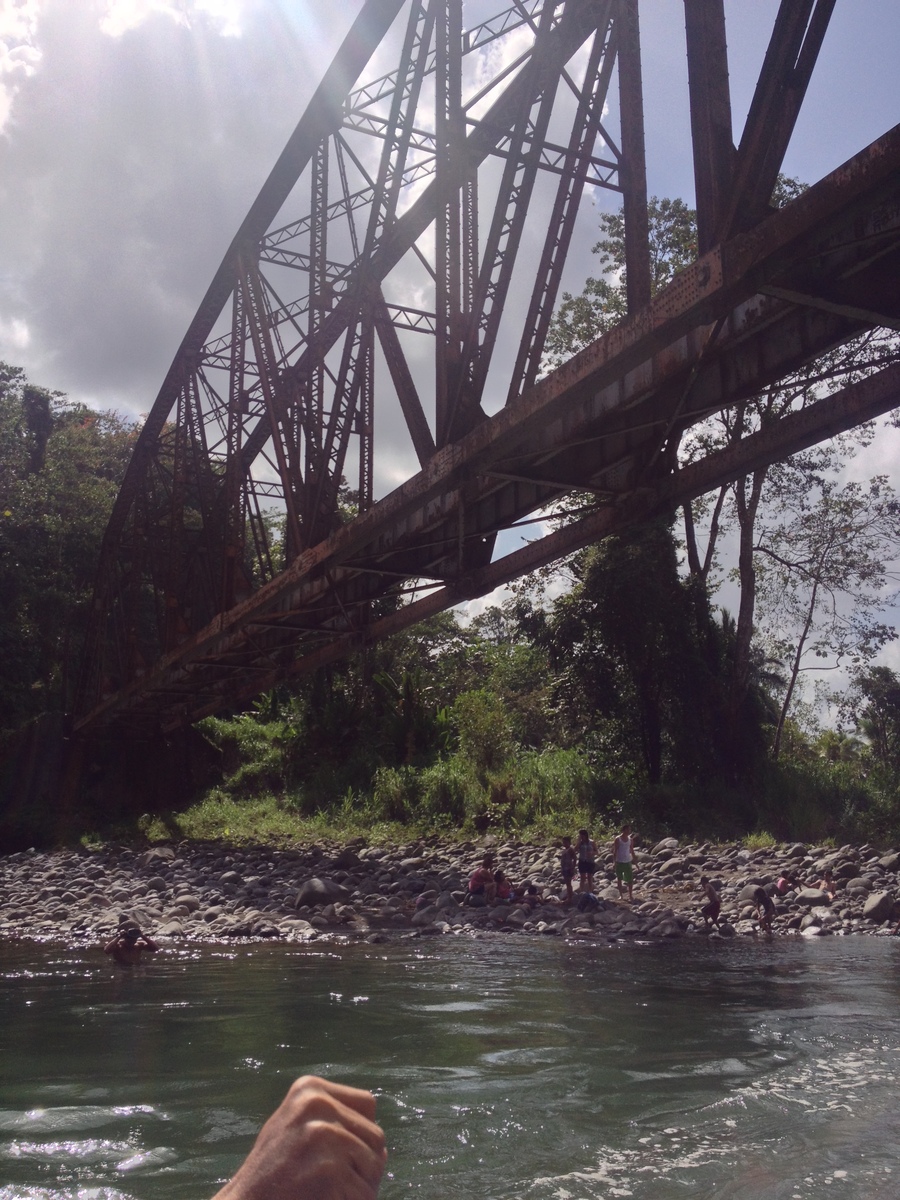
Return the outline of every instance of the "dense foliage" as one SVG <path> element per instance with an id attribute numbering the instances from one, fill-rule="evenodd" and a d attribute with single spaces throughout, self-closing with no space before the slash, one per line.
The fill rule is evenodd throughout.
<path id="1" fill-rule="evenodd" d="M 108 412 L 97 412 L 29 384 L 21 370 L 0 362 L 0 659 L 0 729 L 15 728 L 44 711 L 65 711 L 70 698 L 102 536 L 136 435 L 134 425 Z"/>
<path id="2" fill-rule="evenodd" d="M 645 830 L 725 836 L 763 830 L 778 837 L 883 839 L 900 836 L 900 678 L 876 658 L 897 633 L 888 621 L 900 541 L 900 505 L 887 478 L 852 479 L 853 460 L 875 435 L 864 427 L 732 482 L 669 518 L 603 541 L 517 584 L 505 601 L 470 620 L 448 612 L 307 679 L 262 695 L 249 711 L 205 720 L 199 729 L 219 753 L 219 784 L 175 824 L 185 832 L 234 835 L 236 824 L 284 835 L 295 821 L 328 818 L 356 830 L 391 821 L 427 828 L 555 834 L 585 825 L 600 828 L 626 815 Z M 0 638 L 5 665 L 0 688 L 0 728 L 14 728 L 39 712 L 65 710 L 101 535 L 136 432 L 130 424 L 31 387 L 16 368 L 0 366 Z M 899 356 L 896 335 L 877 330 L 684 434 L 676 450 L 682 462 L 723 448 Z M 603 214 L 597 252 L 601 270 L 579 296 L 566 295 L 550 331 L 547 366 L 556 365 L 620 320 L 626 310 L 622 214 Z M 653 286 L 664 286 L 696 253 L 695 215 L 682 201 L 653 199 L 649 205 Z M 852 671 L 825 711 L 802 683 L 810 665 Z M 576 496 L 550 517 L 559 522 L 596 501 Z M 723 584 L 738 596 L 734 618 L 715 601 Z M 795 195 L 800 185 L 782 179 L 775 203 Z M 280 516 L 267 516 L 277 542 Z M 349 517 L 354 497 L 342 497 Z"/>

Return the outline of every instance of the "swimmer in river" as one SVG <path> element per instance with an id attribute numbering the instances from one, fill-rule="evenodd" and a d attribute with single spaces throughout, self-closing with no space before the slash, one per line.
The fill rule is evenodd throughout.
<path id="1" fill-rule="evenodd" d="M 282 1197 L 300 1197 L 318 1200 L 376 1200 L 387 1157 L 382 1129 L 375 1122 L 375 1100 L 372 1093 L 307 1075 L 296 1081 L 275 1113 L 264 1124 L 245 1162 L 212 1200 L 277 1200 Z"/>
<path id="2" fill-rule="evenodd" d="M 104 948 L 104 952 L 111 955 L 119 965 L 130 966 L 140 964 L 143 952 L 156 953 L 160 947 L 133 922 L 128 922 L 121 925 L 116 935 Z"/>

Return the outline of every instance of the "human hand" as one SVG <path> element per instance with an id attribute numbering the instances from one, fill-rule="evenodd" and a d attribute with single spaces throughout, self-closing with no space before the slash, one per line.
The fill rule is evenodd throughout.
<path id="1" fill-rule="evenodd" d="M 293 1084 L 281 1105 L 263 1126 L 247 1158 L 232 1179 L 217 1194 L 214 1200 L 375 1200 L 387 1158 L 383 1132 L 375 1122 L 375 1100 L 370 1092 L 305 1075 Z"/>

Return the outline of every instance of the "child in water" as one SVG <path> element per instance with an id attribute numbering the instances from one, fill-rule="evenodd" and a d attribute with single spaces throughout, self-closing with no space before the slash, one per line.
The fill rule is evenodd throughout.
<path id="1" fill-rule="evenodd" d="M 119 965 L 130 966 L 140 964 L 142 952 L 156 953 L 160 947 L 133 922 L 128 922 L 120 926 L 116 935 L 104 948 L 104 952 L 111 955 Z"/>

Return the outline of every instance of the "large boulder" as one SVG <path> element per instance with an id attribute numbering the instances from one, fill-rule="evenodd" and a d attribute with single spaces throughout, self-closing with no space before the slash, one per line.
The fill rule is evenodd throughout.
<path id="1" fill-rule="evenodd" d="M 796 903 L 811 907 L 815 906 L 828 905 L 830 901 L 827 893 L 820 889 L 814 888 L 803 888 L 798 891 L 794 898 Z"/>
<path id="2" fill-rule="evenodd" d="M 333 861 L 332 866 L 334 870 L 351 870 L 359 866 L 361 861 L 359 855 L 351 847 L 344 847 Z"/>
<path id="3" fill-rule="evenodd" d="M 349 891 L 332 880 L 314 877 L 305 881 L 298 887 L 296 906 L 299 908 L 306 905 L 312 907 L 328 904 L 338 900 L 345 900 L 349 898 Z"/>
<path id="4" fill-rule="evenodd" d="M 660 865 L 658 869 L 660 874 L 676 874 L 684 871 L 687 864 L 684 858 L 678 856 L 669 858 Z"/>
<path id="5" fill-rule="evenodd" d="M 175 852 L 173 848 L 163 846 L 151 848 L 139 856 L 137 861 L 143 867 L 148 867 L 152 865 L 157 865 L 161 866 L 170 864 L 175 857 Z"/>
<path id="6" fill-rule="evenodd" d="M 863 918 L 880 923 L 890 918 L 893 912 L 894 900 L 892 893 L 880 890 L 869 895 L 863 905 Z"/>
<path id="7" fill-rule="evenodd" d="M 654 846 L 651 852 L 654 856 L 665 854 L 669 856 L 679 849 L 679 843 L 677 839 L 671 837 L 663 839 Z"/>

